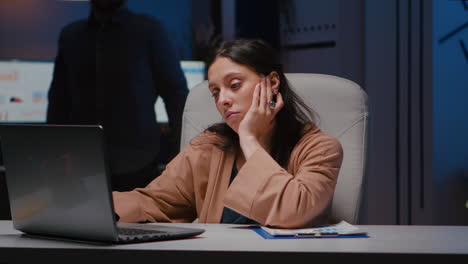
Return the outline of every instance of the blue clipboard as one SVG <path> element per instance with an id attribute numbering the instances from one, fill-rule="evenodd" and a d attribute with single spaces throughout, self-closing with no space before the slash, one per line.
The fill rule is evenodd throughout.
<path id="1" fill-rule="evenodd" d="M 274 236 L 265 231 L 259 226 L 252 226 L 251 229 L 259 235 L 265 239 L 317 239 L 338 238 L 369 238 L 369 236 L 365 234 L 351 235 L 337 235 L 331 236 L 327 235 L 317 236 L 318 235 L 311 236 Z"/>

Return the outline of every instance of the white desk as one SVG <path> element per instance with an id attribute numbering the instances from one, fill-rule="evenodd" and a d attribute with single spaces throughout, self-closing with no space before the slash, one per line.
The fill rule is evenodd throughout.
<path id="1" fill-rule="evenodd" d="M 312 263 L 318 260 L 327 262 L 356 263 L 353 261 L 375 261 L 380 259 L 393 260 L 408 260 L 409 256 L 419 259 L 426 257 L 431 260 L 443 260 L 443 263 L 454 263 L 446 261 L 457 258 L 468 259 L 468 226 L 359 226 L 368 230 L 369 238 L 332 238 L 310 239 L 282 239 L 266 240 L 251 230 L 235 225 L 193 224 L 176 224 L 182 226 L 205 228 L 206 232 L 195 238 L 180 240 L 121 245 L 97 245 L 26 237 L 12 227 L 11 221 L 0 221 L 0 263 L 23 262 L 29 262 L 33 259 L 37 263 L 49 263 L 54 262 L 69 263 L 74 261 L 82 263 L 106 261 L 101 263 L 118 263 L 122 262 L 147 263 L 146 259 L 154 263 L 164 263 L 159 261 L 170 261 L 165 263 L 189 263 L 208 262 L 245 264 L 246 263 L 284 263 L 288 264 L 297 263 Z"/>

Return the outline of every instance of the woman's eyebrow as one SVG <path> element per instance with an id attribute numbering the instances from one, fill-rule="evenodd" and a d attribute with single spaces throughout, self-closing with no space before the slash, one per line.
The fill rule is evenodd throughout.
<path id="1" fill-rule="evenodd" d="M 224 79 L 232 77 L 232 76 L 241 75 L 241 73 L 239 72 L 231 72 L 227 74 L 222 78 Z"/>
<path id="2" fill-rule="evenodd" d="M 222 77 L 222 80 L 225 81 L 225 80 L 237 75 L 241 75 L 243 73 L 239 72 L 230 72 L 228 73 Z M 216 86 L 216 84 L 211 82 L 208 83 L 208 88 L 210 89 L 215 86 Z"/>
<path id="3" fill-rule="evenodd" d="M 212 90 L 216 89 L 217 86 L 216 83 L 210 83 L 209 81 L 208 86 L 208 90 L 212 91 Z"/>

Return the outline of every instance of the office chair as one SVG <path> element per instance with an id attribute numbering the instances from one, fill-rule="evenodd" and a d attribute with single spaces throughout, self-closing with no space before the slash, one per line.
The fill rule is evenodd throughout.
<path id="1" fill-rule="evenodd" d="M 367 96 L 360 86 L 349 80 L 331 75 L 291 73 L 286 75 L 293 88 L 298 94 L 318 115 L 318 125 L 321 130 L 337 138 L 343 146 L 344 157 L 333 199 L 331 209 L 331 220 L 335 222 L 344 220 L 352 224 L 358 224 L 359 214 L 366 163 L 367 143 L 367 122 L 368 118 L 367 101 Z M 190 89 L 183 115 L 181 139 L 181 148 L 188 144 L 190 140 L 212 124 L 223 121 L 216 108 L 207 86 L 207 80 Z"/>

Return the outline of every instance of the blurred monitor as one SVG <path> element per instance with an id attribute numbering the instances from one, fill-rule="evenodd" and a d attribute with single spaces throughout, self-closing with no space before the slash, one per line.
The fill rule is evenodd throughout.
<path id="1" fill-rule="evenodd" d="M 0 122 L 5 122 L 44 123 L 46 120 L 47 102 L 47 96 L 52 78 L 54 63 L 53 61 L 26 61 L 11 60 L 7 61 L 0 61 Z M 205 63 L 201 61 L 181 61 L 181 65 L 187 81 L 188 88 L 190 89 L 205 79 Z M 168 118 L 164 104 L 160 96 L 155 105 L 156 116 L 159 123 L 168 123 Z"/>

